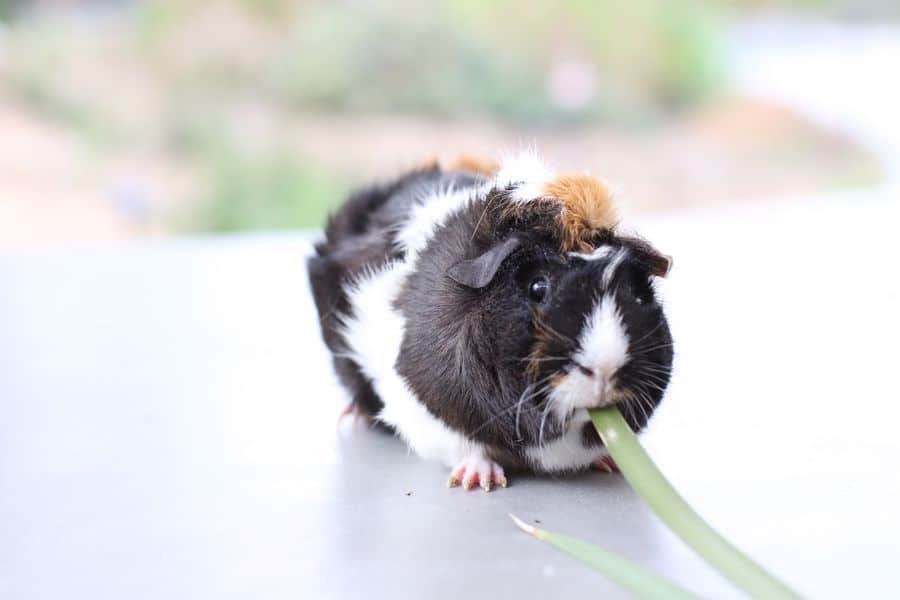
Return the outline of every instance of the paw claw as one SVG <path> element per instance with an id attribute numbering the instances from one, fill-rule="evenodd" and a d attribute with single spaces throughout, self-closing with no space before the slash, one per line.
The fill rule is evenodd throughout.
<path id="1" fill-rule="evenodd" d="M 618 467 L 614 459 L 610 456 L 604 456 L 597 459 L 591 463 L 591 468 L 597 470 L 604 471 L 608 473 L 618 473 L 619 471 Z"/>
<path id="2" fill-rule="evenodd" d="M 364 429 L 371 426 L 372 422 L 372 417 L 364 412 L 359 406 L 352 402 L 351 402 L 340 413 L 337 424 L 339 428 L 348 416 L 351 418 L 352 426 L 353 431 L 359 428 L 361 422 Z"/>
<path id="3" fill-rule="evenodd" d="M 506 487 L 508 484 L 502 467 L 479 452 L 468 457 L 455 469 L 448 480 L 448 487 L 455 487 L 461 484 L 464 490 L 471 490 L 477 485 L 486 492 L 490 492 L 495 486 Z"/>

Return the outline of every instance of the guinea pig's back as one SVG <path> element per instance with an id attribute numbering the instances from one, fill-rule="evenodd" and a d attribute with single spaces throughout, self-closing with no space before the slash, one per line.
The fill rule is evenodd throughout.
<path id="1" fill-rule="evenodd" d="M 389 260 L 403 259 L 403 251 L 395 243 L 395 235 L 407 219 L 414 205 L 424 202 L 435 196 L 432 192 L 443 189 L 457 189 L 474 186 L 484 181 L 479 175 L 460 171 L 444 172 L 438 167 L 434 167 L 413 171 L 387 184 L 373 185 L 353 193 L 336 212 L 331 215 L 325 230 L 325 240 L 316 246 L 316 257 L 334 263 L 341 272 L 341 280 L 347 280 L 365 269 L 377 268 Z"/>
<path id="2" fill-rule="evenodd" d="M 395 244 L 397 232 L 402 229 L 415 205 L 427 202 L 436 195 L 432 192 L 444 189 L 458 189 L 477 185 L 485 180 L 479 175 L 461 171 L 443 172 L 437 165 L 411 172 L 387 184 L 370 186 L 353 193 L 336 212 L 332 214 L 325 229 L 325 239 L 315 245 L 315 253 L 307 261 L 308 275 L 319 318 L 323 339 L 333 354 L 334 365 L 340 379 L 348 389 L 355 405 L 372 414 L 377 414 L 382 405 L 367 378 L 362 376 L 359 364 L 344 356 L 348 350 L 344 334 L 346 320 L 363 308 L 353 305 L 347 294 L 347 284 L 393 260 L 403 260 L 405 252 L 401 244 Z"/>

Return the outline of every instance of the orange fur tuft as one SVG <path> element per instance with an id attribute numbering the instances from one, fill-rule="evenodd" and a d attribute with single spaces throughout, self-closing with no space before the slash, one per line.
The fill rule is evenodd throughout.
<path id="1" fill-rule="evenodd" d="M 592 234 L 600 230 L 613 228 L 617 223 L 618 217 L 613 205 L 611 193 L 605 185 L 595 178 L 587 175 L 570 174 L 560 176 L 545 185 L 543 192 L 546 197 L 555 198 L 562 202 L 563 207 L 559 217 L 559 223 L 562 230 L 564 251 L 590 251 L 591 247 L 588 241 Z"/>
<path id="2" fill-rule="evenodd" d="M 499 163 L 493 160 L 475 157 L 470 155 L 460 155 L 455 161 L 450 164 L 450 170 L 463 171 L 479 174 L 488 177 L 492 177 L 498 172 L 500 167 Z"/>

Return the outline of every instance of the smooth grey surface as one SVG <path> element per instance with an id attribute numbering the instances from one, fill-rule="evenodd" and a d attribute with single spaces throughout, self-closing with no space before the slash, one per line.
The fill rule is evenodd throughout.
<path id="1" fill-rule="evenodd" d="M 507 511 L 560 532 L 582 536 L 658 570 L 706 597 L 740 597 L 658 523 L 618 475 L 591 474 L 565 479 L 514 476 L 510 488 L 489 493 L 445 489 L 446 470 L 409 455 L 400 441 L 374 432 L 335 427 L 343 398 L 329 369 L 302 269 L 308 245 L 301 236 L 265 236 L 105 246 L 0 259 L 0 598 L 409 598 L 512 597 L 622 598 L 615 586 L 513 528 Z M 882 193 L 645 220 L 640 230 L 675 258 L 675 269 L 664 287 L 678 349 L 673 387 L 644 441 L 662 469 L 695 507 L 740 546 L 812 597 L 895 597 L 900 595 L 900 538 L 896 370 L 898 337 L 896 259 L 897 190 Z"/>

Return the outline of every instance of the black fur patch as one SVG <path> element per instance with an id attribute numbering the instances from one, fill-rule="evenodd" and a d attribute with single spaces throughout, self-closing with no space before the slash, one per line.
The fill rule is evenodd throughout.
<path id="1" fill-rule="evenodd" d="M 531 239 L 509 256 L 491 282 L 483 288 L 475 289 L 459 284 L 447 276 L 448 269 L 459 261 L 479 256 L 497 243 L 495 223 L 483 217 L 487 201 L 474 203 L 454 215 L 419 255 L 416 271 L 410 276 L 396 304 L 406 319 L 406 329 L 396 367 L 428 410 L 454 429 L 486 444 L 519 452 L 524 444 L 536 443 L 540 413 L 531 402 L 517 411 L 517 404 L 529 382 L 524 379 L 525 360 L 531 348 L 531 315 L 533 308 L 522 293 L 518 266 L 528 263 L 535 252 L 542 253 L 543 249 Z M 556 424 L 549 419 L 544 425 L 549 438 Z"/>

